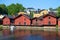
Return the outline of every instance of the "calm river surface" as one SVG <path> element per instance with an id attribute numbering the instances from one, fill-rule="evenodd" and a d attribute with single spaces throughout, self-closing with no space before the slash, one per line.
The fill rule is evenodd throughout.
<path id="1" fill-rule="evenodd" d="M 55 32 L 57 31 L 53 32 L 55 31 L 36 31 L 32 30 L 34 31 L 30 30 L 16 30 L 13 32 L 12 32 L 9 30 L 7 29 L 3 29 L 5 30 L 0 31 L 0 40 L 60 40 L 60 32 Z"/>

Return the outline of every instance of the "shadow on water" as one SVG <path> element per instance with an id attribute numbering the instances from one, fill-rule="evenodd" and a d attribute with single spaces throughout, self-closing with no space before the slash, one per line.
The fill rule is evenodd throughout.
<path id="1" fill-rule="evenodd" d="M 58 31 L 59 32 L 53 31 L 43 31 L 31 30 L 16 30 L 12 32 L 10 30 L 6 29 L 5 29 L 1 31 L 0 34 L 0 40 L 60 40 L 60 32 Z"/>

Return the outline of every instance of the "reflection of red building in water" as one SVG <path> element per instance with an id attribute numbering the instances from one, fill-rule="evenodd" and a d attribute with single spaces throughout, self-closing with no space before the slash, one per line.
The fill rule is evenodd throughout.
<path id="1" fill-rule="evenodd" d="M 3 36 L 9 36 L 10 34 L 10 30 L 6 29 L 4 29 L 3 31 L 2 29 Z"/>

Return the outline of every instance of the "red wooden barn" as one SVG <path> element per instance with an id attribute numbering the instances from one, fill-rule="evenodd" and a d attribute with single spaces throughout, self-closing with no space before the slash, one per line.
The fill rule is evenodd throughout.
<path id="1" fill-rule="evenodd" d="M 49 12 L 48 14 L 43 16 L 43 25 L 48 25 L 48 26 L 52 25 L 53 26 L 57 24 L 57 21 L 56 16 L 54 12 Z"/>
<path id="2" fill-rule="evenodd" d="M 58 27 L 60 27 L 60 17 L 58 20 Z"/>
<path id="3" fill-rule="evenodd" d="M 8 16 L 4 16 L 2 20 L 2 24 L 5 25 L 10 25 L 10 18 Z"/>
<path id="4" fill-rule="evenodd" d="M 38 18 L 33 18 L 32 21 L 32 25 L 35 26 L 42 26 L 43 24 L 43 20 L 39 18 L 42 18 L 40 17 Z"/>
<path id="5" fill-rule="evenodd" d="M 24 15 L 20 14 L 22 15 L 17 15 L 19 16 L 15 17 L 14 21 L 14 25 L 30 25 L 31 21 L 30 22 L 30 17 L 26 15 L 22 14 Z"/>

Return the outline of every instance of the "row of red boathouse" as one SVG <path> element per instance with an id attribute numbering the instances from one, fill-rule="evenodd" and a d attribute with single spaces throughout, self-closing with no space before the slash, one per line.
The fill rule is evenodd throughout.
<path id="1" fill-rule="evenodd" d="M 56 14 L 54 12 L 50 12 L 46 15 L 44 15 L 38 18 L 32 18 L 32 19 L 27 15 L 23 15 L 25 14 L 21 15 L 23 14 L 17 16 L 13 18 L 12 16 L 12 18 L 7 16 L 5 16 L 1 19 L 0 20 L 0 24 L 5 25 L 9 25 L 22 26 L 56 26 L 56 25 L 60 26 L 60 18 L 56 17 Z"/>

